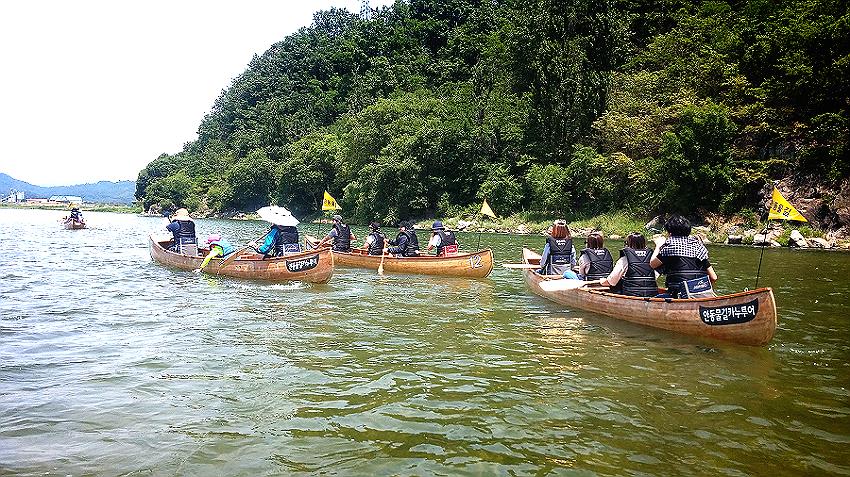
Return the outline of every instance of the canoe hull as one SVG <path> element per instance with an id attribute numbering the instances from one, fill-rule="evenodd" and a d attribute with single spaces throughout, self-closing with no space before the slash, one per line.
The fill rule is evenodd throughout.
<path id="1" fill-rule="evenodd" d="M 440 257 L 424 255 L 417 257 L 396 257 L 389 255 L 383 256 L 383 269 L 385 273 L 417 274 L 474 278 L 486 278 L 493 270 L 493 254 L 490 248 L 476 252 L 447 257 Z M 352 249 L 352 252 L 333 252 L 335 265 L 342 267 L 371 269 L 377 271 L 382 262 L 382 257 L 378 255 L 368 255 L 363 249 Z M 308 239 L 306 242 L 308 247 L 316 243 Z"/>
<path id="2" fill-rule="evenodd" d="M 238 278 L 277 281 L 301 281 L 313 283 L 327 283 L 333 275 L 334 266 L 333 256 L 329 250 L 317 250 L 263 260 L 261 255 L 243 252 L 237 257 L 222 267 L 224 259 L 218 258 L 213 258 L 204 270 L 205 273 Z M 151 235 L 150 240 L 150 253 L 153 260 L 161 264 L 185 270 L 193 270 L 198 269 L 203 261 L 203 257 L 183 255 L 167 250 L 168 242 L 161 242 Z"/>
<path id="3" fill-rule="evenodd" d="M 631 297 L 610 293 L 607 288 L 580 288 L 551 291 L 551 287 L 540 284 L 553 278 L 536 274 L 533 270 L 524 270 L 525 283 L 533 293 L 568 307 L 585 310 L 630 322 L 694 336 L 720 340 L 751 346 L 763 346 L 770 342 L 775 333 L 777 318 L 773 292 L 769 287 L 711 298 L 689 299 L 672 299 Z M 525 248 L 523 256 L 525 263 L 539 263 L 539 255 Z"/>
<path id="4" fill-rule="evenodd" d="M 64 220 L 64 228 L 70 230 L 77 230 L 86 228 L 86 223 L 83 221 L 79 221 L 71 219 Z"/>

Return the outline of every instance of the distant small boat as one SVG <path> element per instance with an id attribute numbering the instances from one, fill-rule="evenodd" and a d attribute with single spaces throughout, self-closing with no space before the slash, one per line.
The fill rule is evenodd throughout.
<path id="1" fill-rule="evenodd" d="M 710 298 L 676 299 L 633 297 L 611 293 L 607 287 L 591 287 L 580 281 L 564 279 L 559 276 L 540 275 L 533 269 L 524 269 L 525 283 L 533 293 L 568 307 L 576 308 L 639 324 L 690 335 L 727 341 L 750 346 L 763 346 L 770 342 L 774 335 L 777 324 L 776 308 L 772 288 L 763 288 Z M 526 264 L 540 265 L 540 255 L 528 249 L 523 249 L 523 259 Z"/>
<path id="2" fill-rule="evenodd" d="M 241 254 L 232 260 L 213 258 L 204 270 L 205 273 L 239 278 L 278 281 L 302 281 L 314 283 L 327 283 L 332 276 L 334 269 L 333 257 L 329 249 L 322 249 L 266 259 L 256 253 L 235 252 Z M 199 269 L 205 257 L 199 255 L 195 256 L 183 255 L 167 249 L 173 242 L 169 240 L 161 240 L 152 235 L 149 237 L 150 253 L 153 260 L 162 264 L 186 270 Z"/>
<path id="3" fill-rule="evenodd" d="M 423 255 L 416 257 L 398 257 L 390 255 L 369 255 L 365 249 L 357 248 L 352 248 L 350 252 L 333 252 L 335 264 L 342 267 L 363 268 L 377 271 L 383 263 L 383 271 L 393 273 L 434 275 L 443 276 L 453 276 L 471 278 L 483 278 L 488 276 L 493 268 L 493 252 L 489 249 L 449 256 L 439 256 Z M 306 248 L 315 248 L 319 240 L 309 236 L 305 238 Z"/>
<path id="4" fill-rule="evenodd" d="M 65 229 L 73 230 L 82 229 L 86 229 L 86 224 L 84 220 L 80 220 L 69 217 L 66 217 L 63 224 Z"/>

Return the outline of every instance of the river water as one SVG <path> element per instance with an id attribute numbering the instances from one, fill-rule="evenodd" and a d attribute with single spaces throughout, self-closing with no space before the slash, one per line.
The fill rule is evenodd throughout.
<path id="1" fill-rule="evenodd" d="M 474 280 L 398 275 L 379 276 L 368 270 L 338 269 L 329 284 L 268 283 L 198 275 L 151 262 L 146 237 L 164 226 L 164 219 L 112 213 L 86 213 L 90 230 L 63 231 L 57 211 L 0 209 L 0 438 L 0 474 L 21 475 L 759 475 L 850 475 L 850 316 L 850 254 L 809 251 L 765 250 L 760 284 L 775 288 L 780 326 L 772 343 L 764 349 L 708 342 L 565 308 L 527 293 L 519 272 L 496 267 L 488 279 Z M 753 287 L 760 249 L 710 247 L 722 292 Z M 483 234 L 480 244 L 494 249 L 497 263 L 518 261 L 523 244 L 541 248 L 543 237 Z M 199 235 L 217 231 L 241 245 L 263 232 L 264 223 L 198 219 Z M 478 235 L 460 234 L 461 244 L 474 248 Z M 301 229 L 316 234 L 315 224 Z"/>

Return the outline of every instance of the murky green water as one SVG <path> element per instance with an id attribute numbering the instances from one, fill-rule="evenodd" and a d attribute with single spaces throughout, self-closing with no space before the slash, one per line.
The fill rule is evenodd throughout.
<path id="1" fill-rule="evenodd" d="M 328 285 L 274 284 L 196 275 L 153 264 L 147 250 L 147 234 L 164 226 L 163 219 L 101 213 L 86 213 L 91 229 L 66 232 L 57 221 L 62 212 L 0 209 L 0 444 L 0 474 L 33 475 L 799 475 L 850 475 L 850 315 L 850 254 L 765 250 L 761 284 L 775 287 L 780 323 L 775 340 L 765 349 L 711 343 L 560 307 L 526 292 L 519 273 L 497 267 L 489 279 L 473 281 L 339 269 Z M 711 247 L 721 292 L 753 287 L 759 249 Z M 497 262 L 517 261 L 522 245 L 543 246 L 541 237 L 483 235 L 481 241 L 495 250 Z M 240 244 L 262 232 L 262 223 L 198 220 L 201 233 L 220 231 Z M 461 235 L 462 243 L 475 245 L 476 235 Z"/>

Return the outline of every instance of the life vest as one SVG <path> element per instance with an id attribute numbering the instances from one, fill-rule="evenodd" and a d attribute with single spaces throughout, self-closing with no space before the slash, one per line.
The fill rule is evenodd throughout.
<path id="1" fill-rule="evenodd" d="M 590 264 L 585 277 L 586 280 L 597 280 L 608 276 L 613 269 L 613 260 L 611 255 L 607 248 L 595 249 L 585 248 L 580 254 L 587 256 L 590 262 Z"/>
<path id="2" fill-rule="evenodd" d="M 368 252 L 369 255 L 382 255 L 385 242 L 385 235 L 379 231 L 374 231 L 369 234 L 373 239 L 372 243 L 369 245 Z"/>
<path id="3" fill-rule="evenodd" d="M 197 243 L 195 231 L 195 223 L 191 220 L 174 220 L 179 224 L 179 228 L 175 230 L 172 229 L 175 244 Z"/>
<path id="4" fill-rule="evenodd" d="M 629 296 L 648 297 L 655 296 L 658 292 L 654 269 L 649 264 L 653 251 L 650 249 L 634 249 L 626 247 L 620 251 L 620 257 L 625 256 L 628 264 L 625 272 L 616 289 L 618 293 Z"/>
<path id="5" fill-rule="evenodd" d="M 276 256 L 293 253 L 298 253 L 301 251 L 299 241 L 299 237 L 297 228 L 293 226 L 282 226 L 276 225 L 275 227 L 280 231 L 275 242 L 275 246 L 274 248 Z"/>
<path id="6" fill-rule="evenodd" d="M 666 275 L 665 284 L 671 296 L 677 297 L 681 289 L 682 282 L 707 276 L 707 270 L 703 265 L 702 260 L 693 257 L 671 256 L 665 256 L 663 259 L 664 266 L 663 270 Z"/>
<path id="7" fill-rule="evenodd" d="M 547 258 L 547 262 L 543 265 L 543 270 L 545 274 L 561 274 L 569 268 L 573 260 L 573 243 L 571 239 L 556 239 L 550 236 L 546 238 L 549 246 L 549 254 Z"/>
<path id="8" fill-rule="evenodd" d="M 236 251 L 235 247 L 226 240 L 222 239 L 210 245 L 220 247 L 222 250 L 222 254 L 220 255 L 222 258 L 228 256 Z"/>
<path id="9" fill-rule="evenodd" d="M 419 245 L 418 238 L 414 230 L 407 230 L 403 233 L 408 237 L 408 246 L 405 252 L 404 256 L 418 256 L 420 251 Z"/>
<path id="10" fill-rule="evenodd" d="M 437 256 L 456 255 L 458 250 L 458 246 L 454 232 L 442 230 L 437 230 L 436 233 L 440 238 L 440 245 L 437 246 Z"/>
<path id="11" fill-rule="evenodd" d="M 337 235 L 334 239 L 333 248 L 334 251 L 345 252 L 350 252 L 351 248 L 351 231 L 348 225 L 340 223 L 341 224 L 334 224 L 333 228 L 337 231 Z"/>

